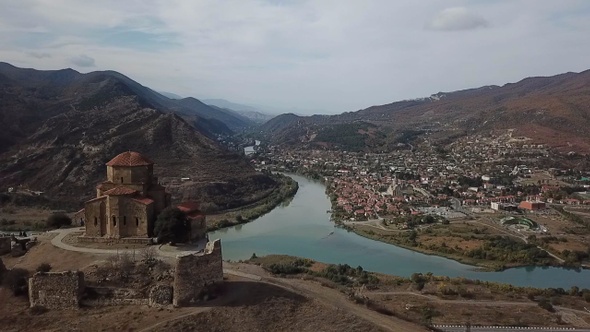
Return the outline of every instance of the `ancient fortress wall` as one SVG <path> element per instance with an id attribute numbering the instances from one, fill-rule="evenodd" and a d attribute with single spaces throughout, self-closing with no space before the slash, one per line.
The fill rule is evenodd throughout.
<path id="1" fill-rule="evenodd" d="M 107 287 L 87 287 L 86 292 L 87 296 L 82 301 L 83 304 L 89 306 L 106 306 L 129 305 L 148 305 L 148 296 L 141 291 L 134 289 Z"/>
<path id="2" fill-rule="evenodd" d="M 177 257 L 173 291 L 173 302 L 174 306 L 188 306 L 197 302 L 212 288 L 223 281 L 222 253 L 221 246 L 221 241 L 220 239 L 207 243 L 204 253 L 200 254 L 191 254 Z"/>
<path id="3" fill-rule="evenodd" d="M 158 284 L 151 287 L 149 291 L 125 288 L 105 287 L 87 287 L 86 292 L 87 296 L 82 300 L 82 304 L 89 306 L 107 306 L 130 305 L 148 305 L 154 307 L 159 307 L 171 304 L 173 295 L 172 286 L 167 284 Z"/>
<path id="4" fill-rule="evenodd" d="M 69 309 L 78 308 L 82 304 L 92 306 L 133 305 L 167 306 L 171 303 L 175 306 L 189 306 L 201 300 L 223 282 L 223 274 L 221 240 L 216 240 L 207 244 L 203 253 L 185 255 L 177 257 L 173 285 L 163 283 L 154 285 L 148 290 L 108 287 L 86 287 L 83 272 L 75 271 L 36 273 L 29 280 L 29 292 L 30 306 L 42 306 L 48 309 Z"/>
<path id="5" fill-rule="evenodd" d="M 50 309 L 63 309 L 78 308 L 85 288 L 84 283 L 84 274 L 79 271 L 67 271 L 63 272 L 46 272 L 48 273 L 39 272 L 33 275 L 29 280 L 29 298 L 31 307 L 40 306 Z"/>

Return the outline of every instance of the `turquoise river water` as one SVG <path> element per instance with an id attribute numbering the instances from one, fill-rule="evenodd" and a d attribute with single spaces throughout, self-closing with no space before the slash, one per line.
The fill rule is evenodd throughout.
<path id="1" fill-rule="evenodd" d="M 552 267 L 530 267 L 514 268 L 499 272 L 486 272 L 478 271 L 472 266 L 462 264 L 452 260 L 436 256 L 427 255 L 381 242 L 368 239 L 334 226 L 327 211 L 331 208 L 329 199 L 325 193 L 325 188 L 322 184 L 297 175 L 289 175 L 299 183 L 299 189 L 293 200 L 278 207 L 267 214 L 249 223 L 209 233 L 210 239 L 222 238 L 223 258 L 233 260 L 248 259 L 254 252 L 258 255 L 275 254 L 284 254 L 309 258 L 326 263 L 347 264 L 355 267 L 359 265 L 366 270 L 402 276 L 408 276 L 416 272 L 426 273 L 431 272 L 436 275 L 441 275 L 507 283 L 519 286 L 548 287 L 569 289 L 572 285 L 582 288 L 590 288 L 590 270 L 577 270 Z"/>

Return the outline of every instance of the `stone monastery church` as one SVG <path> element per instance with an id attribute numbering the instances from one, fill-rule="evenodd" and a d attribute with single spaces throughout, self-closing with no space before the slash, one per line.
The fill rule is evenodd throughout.
<path id="1" fill-rule="evenodd" d="M 146 157 L 137 152 L 128 151 L 118 155 L 106 163 L 107 171 L 107 180 L 96 186 L 96 198 L 90 200 L 85 203 L 85 208 L 77 213 L 85 224 L 85 234 L 82 238 L 99 240 L 100 238 L 109 239 L 138 238 L 146 239 L 154 236 L 153 232 L 155 220 L 161 211 L 170 206 L 171 196 L 158 182 L 158 178 L 153 175 L 153 162 Z M 186 202 L 176 206 L 188 215 L 191 230 L 187 240 L 195 240 L 205 236 L 205 216 L 199 211 L 197 202 Z"/>

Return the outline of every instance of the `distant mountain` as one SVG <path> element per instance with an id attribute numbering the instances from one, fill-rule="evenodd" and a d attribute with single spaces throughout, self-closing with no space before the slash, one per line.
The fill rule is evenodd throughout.
<path id="1" fill-rule="evenodd" d="M 170 99 L 182 99 L 183 97 L 179 95 L 169 92 L 162 91 L 158 91 L 158 93 Z"/>
<path id="2" fill-rule="evenodd" d="M 486 134 L 494 130 L 514 129 L 514 134 L 531 138 L 536 142 L 544 143 L 562 151 L 575 151 L 586 153 L 590 150 L 590 77 L 590 70 L 579 73 L 569 73 L 548 77 L 533 77 L 501 86 L 490 86 L 453 92 L 440 92 L 426 98 L 407 100 L 327 117 L 302 117 L 296 122 L 291 122 L 291 126 L 300 127 L 304 124 L 309 135 L 317 134 L 322 128 L 359 121 L 363 121 L 376 125 L 382 133 L 384 143 L 395 141 L 396 137 L 419 137 L 421 133 L 437 133 L 431 139 L 478 134 Z M 321 143 L 315 135 L 311 142 Z M 270 126 L 262 126 L 268 130 Z"/>
<path id="3" fill-rule="evenodd" d="M 7 187 L 22 187 L 46 192 L 46 198 L 63 203 L 77 203 L 94 195 L 96 183 L 105 177 L 104 163 L 122 151 L 134 150 L 149 156 L 156 164 L 156 172 L 162 180 L 173 177 L 191 177 L 192 183 L 169 187 L 175 199 L 206 198 L 214 202 L 221 208 L 250 203 L 276 186 L 273 180 L 257 173 L 243 157 L 225 150 L 209 137 L 230 132 L 226 125 L 205 112 L 219 112 L 195 100 L 173 101 L 118 73 L 109 71 L 81 74 L 71 69 L 46 71 L 18 68 L 6 63 L 0 63 L 0 190 L 4 191 Z"/>
<path id="4" fill-rule="evenodd" d="M 253 122 L 259 124 L 261 124 L 269 120 L 275 116 L 267 113 L 266 113 L 255 107 L 231 102 L 224 99 L 204 99 L 203 102 L 211 106 L 215 106 L 224 109 L 230 110 L 242 116 L 247 118 Z"/>
<path id="5" fill-rule="evenodd" d="M 279 133 L 287 128 L 298 125 L 302 121 L 306 122 L 306 117 L 299 116 L 292 113 L 288 113 L 286 114 L 282 114 L 275 117 L 269 120 L 259 127 L 259 130 L 266 133 L 273 134 Z"/>
<path id="6" fill-rule="evenodd" d="M 174 110 L 182 114 L 189 115 L 194 114 L 209 119 L 214 119 L 222 122 L 232 130 L 237 131 L 248 128 L 255 124 L 247 118 L 228 110 L 213 106 L 207 105 L 199 100 L 192 97 L 188 97 L 176 101 L 178 107 L 172 107 Z"/>

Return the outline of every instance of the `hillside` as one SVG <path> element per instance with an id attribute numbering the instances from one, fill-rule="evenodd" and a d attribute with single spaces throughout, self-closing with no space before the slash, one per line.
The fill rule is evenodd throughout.
<path id="1" fill-rule="evenodd" d="M 501 86 L 490 86 L 447 93 L 440 92 L 427 98 L 395 102 L 390 104 L 375 106 L 355 112 L 349 112 L 329 117 L 330 125 L 360 121 L 371 122 L 389 134 L 384 143 L 395 141 L 410 131 L 437 133 L 436 137 L 442 138 L 450 136 L 478 134 L 485 134 L 492 130 L 514 129 L 514 135 L 530 137 L 537 142 L 544 143 L 561 151 L 575 151 L 585 153 L 590 149 L 590 133 L 587 129 L 590 124 L 590 70 L 580 73 L 569 73 L 548 77 L 534 77 Z M 306 123 L 306 128 L 315 132 L 314 126 L 325 127 L 327 120 L 310 117 L 301 117 L 296 124 L 291 121 L 290 128 Z M 273 126 L 264 125 L 266 134 L 274 135 Z"/>
<path id="2" fill-rule="evenodd" d="M 222 122 L 233 130 L 241 130 L 252 126 L 255 124 L 246 117 L 240 115 L 230 110 L 224 109 L 214 106 L 209 106 L 197 99 L 190 97 L 174 101 L 178 106 L 174 108 L 177 111 L 187 115 L 196 114 L 197 116 L 209 119 L 215 119 Z"/>
<path id="3" fill-rule="evenodd" d="M 262 124 L 267 121 L 273 118 L 274 116 L 266 113 L 252 106 L 235 103 L 229 101 L 224 99 L 204 99 L 203 102 L 210 106 L 214 106 L 223 109 L 229 110 L 242 116 L 257 124 Z"/>
<path id="4" fill-rule="evenodd" d="M 106 176 L 104 163 L 120 152 L 134 150 L 149 156 L 156 164 L 155 172 L 162 180 L 189 176 L 192 183 L 172 190 L 175 200 L 207 196 L 222 208 L 250 203 L 276 186 L 276 182 L 269 177 L 259 174 L 240 156 L 226 151 L 210 138 L 226 126 L 221 122 L 194 115 L 188 120 L 171 111 L 163 111 L 170 100 L 117 73 L 101 72 L 81 74 L 69 69 L 53 71 L 41 71 L 17 68 L 7 64 L 0 64 L 0 160 L 0 190 L 13 187 L 45 192 L 44 197 L 72 207 L 95 194 L 95 184 Z"/>

